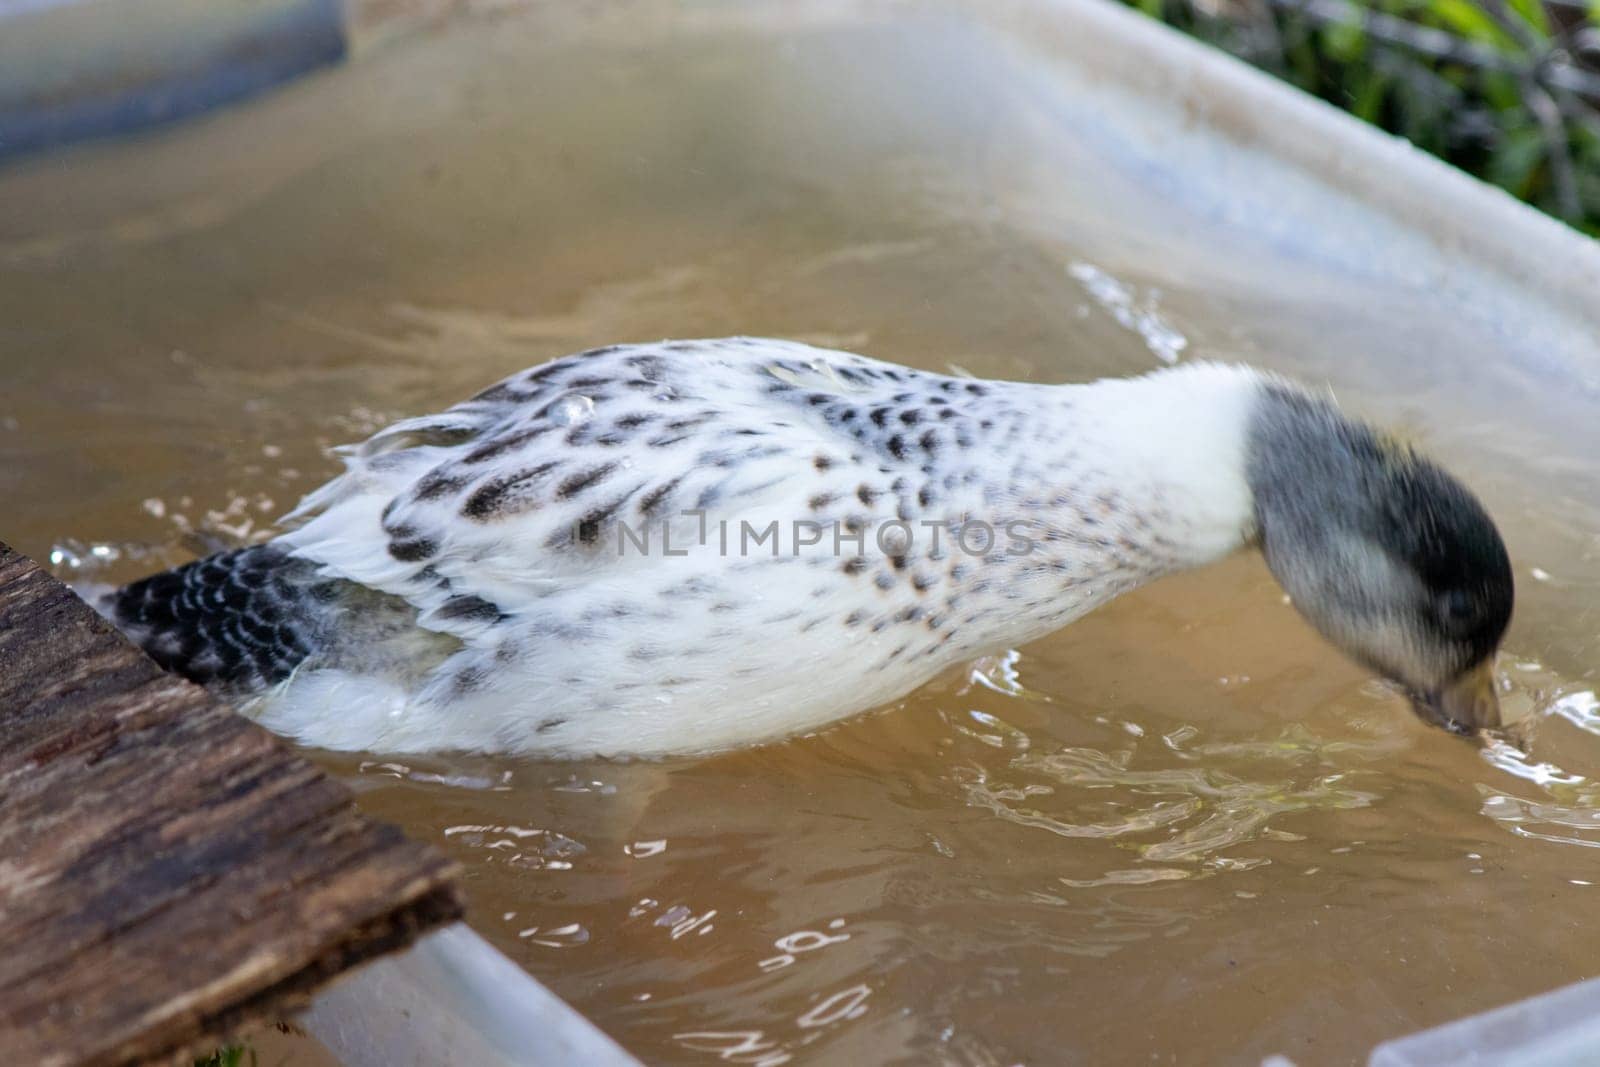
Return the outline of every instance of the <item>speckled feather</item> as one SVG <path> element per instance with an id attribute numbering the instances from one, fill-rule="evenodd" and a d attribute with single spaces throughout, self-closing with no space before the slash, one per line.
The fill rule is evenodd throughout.
<path id="1" fill-rule="evenodd" d="M 201 684 L 223 681 L 237 688 L 257 688 L 285 679 L 316 643 L 321 644 L 316 607 L 337 597 L 337 586 L 317 577 L 315 563 L 293 560 L 284 550 L 271 546 L 254 546 L 218 554 L 126 585 L 112 594 L 108 612 L 164 669 L 179 670 Z"/>
<path id="2" fill-rule="evenodd" d="M 443 413 L 399 422 L 344 452 L 347 471 L 304 499 L 278 541 L 128 586 L 118 603 L 129 628 L 174 665 L 254 693 L 267 724 L 315 745 L 400 751 L 456 749 L 630 755 L 712 750 L 812 729 L 893 698 L 962 659 L 1039 636 L 1151 577 L 1221 556 L 1248 537 L 1252 502 L 1242 479 L 1247 413 L 1262 379 L 1249 369 L 1197 364 L 1138 379 L 1069 387 L 965 380 L 781 341 L 737 338 L 616 346 L 573 355 L 513 376 Z M 157 602 L 206 573 L 210 584 L 251 589 L 250 595 L 221 594 L 199 622 Z M 982 522 L 1000 531 L 992 544 L 968 552 L 922 524 Z M 740 548 L 741 522 L 758 531 L 777 521 L 780 544 Z M 824 530 L 817 544 L 795 544 L 795 519 Z M 225 627 L 236 653 L 218 654 L 205 633 Z M 276 567 L 290 577 L 278 582 L 253 576 Z"/>

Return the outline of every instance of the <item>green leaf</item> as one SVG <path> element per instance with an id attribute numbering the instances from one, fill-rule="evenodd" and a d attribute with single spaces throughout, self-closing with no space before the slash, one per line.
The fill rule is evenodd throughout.
<path id="1" fill-rule="evenodd" d="M 1350 109 L 1352 114 L 1366 122 L 1376 124 L 1387 93 L 1390 79 L 1380 71 L 1370 70 L 1362 79 L 1353 96 Z"/>
<path id="2" fill-rule="evenodd" d="M 1331 24 L 1322 30 L 1322 43 L 1325 54 L 1337 62 L 1349 64 L 1358 61 L 1364 52 L 1367 38 L 1364 29 L 1358 21 L 1353 21 Z"/>
<path id="3" fill-rule="evenodd" d="M 1508 0 L 1509 6 L 1519 14 L 1538 34 L 1542 38 L 1549 38 L 1549 23 L 1541 0 Z"/>
<path id="4" fill-rule="evenodd" d="M 1471 40 L 1492 45 L 1502 51 L 1514 51 L 1517 45 L 1473 0 L 1429 0 L 1424 10 L 1445 28 Z"/>
<path id="5" fill-rule="evenodd" d="M 1485 176 L 1493 183 L 1519 197 L 1526 198 L 1536 171 L 1545 158 L 1545 144 L 1540 131 L 1535 127 L 1525 126 L 1508 131 L 1488 162 Z"/>
<path id="6" fill-rule="evenodd" d="M 1485 74 L 1479 83 L 1481 93 L 1494 110 L 1509 115 L 1526 115 L 1523 99 L 1523 88 L 1513 75 L 1506 73 Z"/>

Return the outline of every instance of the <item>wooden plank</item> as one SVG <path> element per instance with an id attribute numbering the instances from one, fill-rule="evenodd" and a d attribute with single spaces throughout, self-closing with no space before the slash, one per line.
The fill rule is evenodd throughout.
<path id="1" fill-rule="evenodd" d="M 406 943 L 463 912 L 453 866 L 435 851 L 356 811 L 350 793 L 269 734 L 189 683 L 163 672 L 60 583 L 0 542 L 0 946 L 0 1064 L 118 1064 L 172 1057 L 216 1044 L 238 1030 L 278 1019 L 306 1005 L 311 992 L 342 971 Z"/>

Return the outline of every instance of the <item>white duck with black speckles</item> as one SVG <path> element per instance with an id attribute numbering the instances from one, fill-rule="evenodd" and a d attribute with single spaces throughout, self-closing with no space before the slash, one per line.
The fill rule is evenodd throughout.
<path id="1" fill-rule="evenodd" d="M 1069 386 L 965 380 L 784 341 L 739 338 L 614 346 L 570 356 L 516 375 L 437 415 L 405 420 L 344 451 L 347 471 L 304 499 L 278 540 L 125 586 L 105 610 L 166 664 L 249 699 L 266 725 L 315 746 L 400 752 L 454 750 L 645 756 L 710 751 L 811 731 L 901 695 L 953 664 L 1042 636 L 1142 582 L 1231 553 L 1256 534 L 1260 502 L 1250 474 L 1264 407 L 1329 406 L 1251 368 L 1197 363 L 1130 379 Z"/>

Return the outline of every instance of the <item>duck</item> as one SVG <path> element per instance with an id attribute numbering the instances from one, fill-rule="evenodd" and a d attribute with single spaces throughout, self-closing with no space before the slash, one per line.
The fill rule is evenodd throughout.
<path id="1" fill-rule="evenodd" d="M 806 734 L 893 701 L 952 667 L 1041 638 L 1135 587 L 1255 547 L 1301 616 L 1336 648 L 1399 688 L 1423 721 L 1463 734 L 1499 725 L 1493 661 L 1512 613 L 1513 577 L 1504 542 L 1483 505 L 1461 481 L 1402 441 L 1342 412 L 1332 396 L 1248 365 L 1195 361 L 1130 378 L 1053 385 L 941 374 L 789 341 L 737 337 L 610 345 L 566 356 L 513 375 L 439 413 L 401 420 L 340 451 L 345 470 L 304 498 L 270 540 L 213 554 L 106 592 L 98 607 L 163 667 L 212 688 L 277 732 L 314 747 L 396 753 L 471 752 L 574 758 L 650 758 L 708 753 Z"/>

